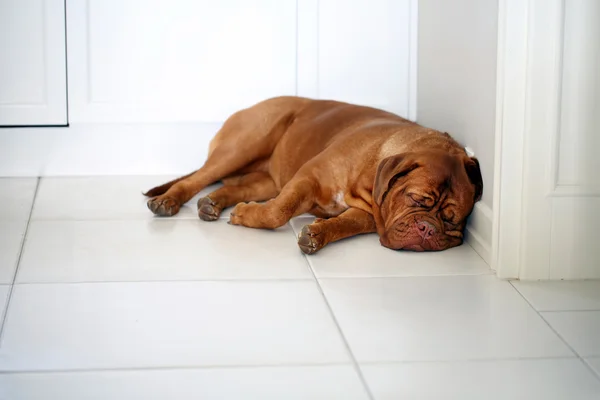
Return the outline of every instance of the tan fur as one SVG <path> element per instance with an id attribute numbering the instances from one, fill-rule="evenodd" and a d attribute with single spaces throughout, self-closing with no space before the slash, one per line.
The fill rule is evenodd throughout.
<path id="1" fill-rule="evenodd" d="M 460 244 L 465 221 L 481 193 L 482 183 L 477 161 L 467 157 L 462 147 L 447 134 L 426 128 L 385 111 L 340 102 L 291 97 L 280 97 L 267 100 L 232 115 L 211 142 L 207 161 L 199 170 L 187 176 L 150 190 L 149 208 L 157 215 L 168 216 L 176 214 L 181 206 L 207 185 L 223 180 L 225 186 L 198 202 L 200 219 L 216 220 L 224 208 L 237 204 L 231 215 L 230 223 L 249 227 L 273 229 L 283 225 L 292 217 L 308 212 L 329 220 L 318 220 L 302 232 L 299 239 L 300 248 L 307 253 L 313 253 L 332 241 L 362 233 L 377 231 L 386 247 L 416 250 L 439 250 Z M 416 191 L 436 204 L 430 207 L 405 200 Z M 393 168 L 408 161 L 419 164 L 404 177 Z M 460 235 L 445 228 L 444 213 L 449 214 L 451 209 L 456 223 L 451 228 L 460 230 Z M 374 201 L 373 193 L 386 193 L 381 204 Z M 384 160 L 388 160 L 384 177 L 378 169 Z M 268 200 L 265 204 L 243 202 Z M 405 236 L 394 233 L 403 229 Z"/>

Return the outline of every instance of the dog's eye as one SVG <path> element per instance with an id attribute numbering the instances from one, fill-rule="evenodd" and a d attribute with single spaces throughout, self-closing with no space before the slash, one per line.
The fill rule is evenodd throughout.
<path id="1" fill-rule="evenodd" d="M 408 194 L 408 196 L 411 201 L 413 205 L 428 208 L 426 207 L 431 207 L 434 203 L 432 198 L 419 195 L 417 194 L 412 193 Z"/>
<path id="2" fill-rule="evenodd" d="M 411 196 L 410 200 L 411 199 L 412 204 L 416 206 L 422 207 L 424 206 L 420 201 L 414 200 Z"/>

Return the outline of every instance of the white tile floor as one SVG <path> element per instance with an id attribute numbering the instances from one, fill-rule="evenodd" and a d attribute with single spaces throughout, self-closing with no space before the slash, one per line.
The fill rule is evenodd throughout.
<path id="1" fill-rule="evenodd" d="M 197 219 L 194 200 L 175 219 L 153 219 L 140 192 L 167 179 L 160 177 L 0 179 L 0 400 L 161 399 L 491 399 L 600 399 L 600 282 L 515 283 L 497 280 L 482 260 L 466 245 L 441 253 L 422 254 L 395 252 L 382 248 L 373 234 L 328 246 L 315 256 L 304 257 L 296 247 L 296 233 L 310 218 L 297 218 L 288 226 L 270 233 L 226 225 L 225 219 L 210 224 Z"/>

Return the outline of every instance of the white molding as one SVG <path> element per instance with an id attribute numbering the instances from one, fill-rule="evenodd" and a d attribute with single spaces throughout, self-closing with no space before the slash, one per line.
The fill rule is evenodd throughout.
<path id="1" fill-rule="evenodd" d="M 27 81 L 31 79 L 30 74 L 43 74 L 42 90 L 38 99 L 22 99 L 23 94 L 16 94 L 17 101 L 0 104 L 0 126 L 66 125 L 68 122 L 66 81 L 67 83 L 65 32 L 65 5 L 64 0 L 44 0 L 35 5 L 29 5 L 28 15 L 33 26 L 25 27 L 25 31 L 29 31 L 34 37 L 42 37 L 43 44 L 41 49 L 43 60 L 32 69 L 28 67 L 23 69 L 19 80 Z M 36 47 L 27 42 L 28 37 L 19 35 L 23 31 L 23 27 L 19 27 L 16 32 L 9 28 L 8 33 L 11 38 L 10 45 L 19 48 Z M 41 27 L 34 24 L 36 19 L 31 17 L 36 12 L 41 13 Z M 2 62 L 23 62 L 18 59 L 10 59 Z M 0 57 L 12 57 L 4 52 Z M 5 87 L 0 87 L 0 90 L 9 90 Z M 16 7 L 28 7 L 25 5 L 20 5 Z M 11 93 L 5 93 L 9 98 Z"/>
<path id="2" fill-rule="evenodd" d="M 498 81 L 495 182 L 494 193 L 495 199 L 492 265 L 500 278 L 545 279 L 549 278 L 552 222 L 550 217 L 552 204 L 547 198 L 554 188 L 553 175 L 554 163 L 552 159 L 559 119 L 563 32 L 562 25 L 564 9 L 564 0 L 501 0 L 499 18 Z M 535 153 L 543 154 L 542 158 L 532 158 Z"/>
<path id="3" fill-rule="evenodd" d="M 600 185 L 591 185 L 569 184 L 557 184 L 552 192 L 547 196 L 552 197 L 600 197 Z"/>
<path id="4" fill-rule="evenodd" d="M 238 110 L 270 97 L 294 94 L 297 88 L 296 71 L 298 10 L 305 9 L 304 1 L 296 0 L 273 1 L 267 0 L 248 2 L 241 0 L 222 2 L 209 13 L 203 11 L 203 2 L 178 2 L 173 11 L 154 29 L 149 27 L 153 18 L 160 18 L 160 8 L 150 7 L 148 17 L 139 21 L 147 29 L 141 34 L 132 33 L 119 40 L 110 24 L 135 24 L 138 16 L 130 6 L 143 7 L 143 0 L 125 2 L 94 0 L 71 0 L 67 3 L 68 47 L 69 115 L 71 123 L 134 123 L 207 122 L 224 120 Z M 186 14 L 199 16 L 193 20 L 181 17 Z M 165 29 L 162 24 L 172 22 L 173 29 Z M 219 39 L 207 39 L 214 33 Z M 138 49 L 130 55 L 132 46 Z M 115 60 L 112 66 L 109 56 Z"/>
<path id="5" fill-rule="evenodd" d="M 296 0 L 297 15 L 296 46 L 296 95 L 304 97 L 315 98 L 319 98 L 319 0 Z"/>
<path id="6" fill-rule="evenodd" d="M 528 84 L 527 121 L 524 148 L 526 159 L 524 171 L 523 200 L 523 214 L 527 218 L 523 221 L 521 241 L 522 245 L 521 266 L 519 273 L 519 279 L 550 279 L 553 223 L 553 202 L 547 196 L 549 189 L 554 187 L 552 165 L 552 159 L 557 145 L 553 142 L 558 136 L 557 132 L 560 128 L 563 38 L 564 0 L 533 0 L 532 14 L 530 20 L 530 47 L 528 69 L 529 80 Z"/>
<path id="7" fill-rule="evenodd" d="M 492 222 L 493 216 L 492 209 L 484 203 L 479 202 L 476 203 L 466 228 L 465 237 L 465 242 L 469 244 L 481 257 L 488 265 L 491 265 L 492 233 Z"/>
<path id="8" fill-rule="evenodd" d="M 570 1 L 560 0 L 560 37 L 561 45 L 558 50 L 560 63 L 558 72 L 561 83 L 557 88 L 558 113 L 556 115 L 557 126 L 552 133 L 552 156 L 551 161 L 552 179 L 550 190 L 558 192 L 550 194 L 560 198 L 571 191 L 573 197 L 593 197 L 599 193 L 600 183 L 593 175 L 594 166 L 589 164 L 596 157 L 584 150 L 595 145 L 594 138 L 598 131 L 597 106 L 598 96 L 600 89 L 597 72 L 600 66 L 597 39 L 600 34 L 598 26 L 598 16 L 600 16 L 600 2 L 593 0 Z"/>
<path id="9" fill-rule="evenodd" d="M 206 158 L 209 142 L 222 124 L 218 123 L 151 123 L 149 124 L 73 124 L 69 127 L 51 128 L 8 128 L 0 129 L 0 177 L 28 176 L 83 176 L 106 175 L 182 175 L 200 167 Z"/>
<path id="10" fill-rule="evenodd" d="M 561 114 L 562 84 L 564 49 L 565 7 L 565 0 L 558 0 L 560 3 L 560 23 L 558 27 L 558 39 L 560 42 L 560 46 L 557 51 L 558 55 L 556 76 L 557 82 L 555 89 L 555 93 L 552 93 L 553 98 L 556 102 L 553 115 L 551 117 L 555 124 L 551 132 L 551 137 L 550 141 L 551 145 L 550 170 L 550 178 L 547 183 L 548 187 L 548 192 L 553 193 L 563 184 L 559 180 L 560 158 L 560 145 L 562 132 L 561 123 Z"/>
<path id="11" fill-rule="evenodd" d="M 418 29 L 418 0 L 409 0 L 409 55 L 408 92 L 408 120 L 417 121 L 418 113 L 418 105 L 417 101 L 418 91 Z"/>
<path id="12" fill-rule="evenodd" d="M 529 12 L 531 0 L 499 0 L 497 76 L 496 125 L 493 226 L 491 267 L 497 271 L 497 275 L 502 278 L 518 278 L 520 269 L 523 179 L 524 165 L 524 145 L 523 140 L 525 133 L 528 55 L 529 39 Z"/>

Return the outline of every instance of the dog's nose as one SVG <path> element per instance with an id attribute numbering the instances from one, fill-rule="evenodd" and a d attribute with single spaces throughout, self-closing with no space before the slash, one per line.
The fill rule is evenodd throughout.
<path id="1" fill-rule="evenodd" d="M 431 224 L 425 221 L 418 221 L 420 222 L 416 222 L 416 228 L 419 235 L 425 240 L 430 238 L 434 235 L 436 231 L 435 227 Z"/>

